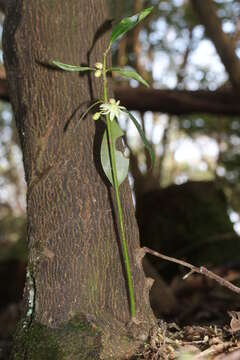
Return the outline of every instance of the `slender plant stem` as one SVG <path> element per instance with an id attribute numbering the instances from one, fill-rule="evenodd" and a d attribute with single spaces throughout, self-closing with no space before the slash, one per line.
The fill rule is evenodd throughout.
<path id="1" fill-rule="evenodd" d="M 96 105 L 101 103 L 102 101 L 99 100 L 97 101 L 87 108 L 87 110 L 83 113 L 78 122 L 76 127 L 77 127 L 83 118 L 87 115 L 89 111 L 95 107 Z"/>
<path id="2" fill-rule="evenodd" d="M 112 168 L 112 172 L 117 208 L 119 222 L 121 234 L 122 246 L 123 252 L 123 256 L 127 278 L 129 296 L 131 317 L 133 318 L 136 316 L 135 299 L 134 297 L 133 282 L 131 273 L 129 257 L 125 233 L 123 218 L 123 214 L 121 204 L 119 192 L 119 188 L 117 176 L 116 162 L 115 158 L 114 145 L 112 139 L 112 133 L 110 115 L 106 115 L 107 129 L 108 136 L 110 157 Z M 104 102 L 107 103 L 108 101 L 107 87 L 106 64 L 106 59 L 108 50 L 104 53 L 103 70 L 104 92 Z"/>

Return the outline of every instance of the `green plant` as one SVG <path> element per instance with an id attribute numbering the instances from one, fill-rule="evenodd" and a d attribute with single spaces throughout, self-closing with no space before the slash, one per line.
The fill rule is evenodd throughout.
<path id="1" fill-rule="evenodd" d="M 127 278 L 128 288 L 130 303 L 130 313 L 133 320 L 136 314 L 134 292 L 127 245 L 124 226 L 122 210 L 119 192 L 119 187 L 126 178 L 129 170 L 129 160 L 124 156 L 122 152 L 116 149 L 116 140 L 121 137 L 123 133 L 117 121 L 121 113 L 126 113 L 134 123 L 141 137 L 151 156 L 152 162 L 154 162 L 154 154 L 137 120 L 124 106 L 120 106 L 118 101 L 108 98 L 108 93 L 107 74 L 111 72 L 126 78 L 136 80 L 146 86 L 150 86 L 135 70 L 131 70 L 124 68 L 119 68 L 115 67 L 107 68 L 107 57 L 114 42 L 120 38 L 124 34 L 133 28 L 147 16 L 151 13 L 154 7 L 150 7 L 133 16 L 125 18 L 113 29 L 108 47 L 103 54 L 103 61 L 95 63 L 94 67 L 85 67 L 66 64 L 58 61 L 53 61 L 54 65 L 62 70 L 74 72 L 80 72 L 93 71 L 96 78 L 102 79 L 104 91 L 104 98 L 91 105 L 84 113 L 81 118 L 85 117 L 90 110 L 99 105 L 99 111 L 93 115 L 93 120 L 98 121 L 102 116 L 105 119 L 106 127 L 101 146 L 101 163 L 105 174 L 110 182 L 114 187 L 116 199 L 119 224 L 120 228 L 123 256 Z"/>

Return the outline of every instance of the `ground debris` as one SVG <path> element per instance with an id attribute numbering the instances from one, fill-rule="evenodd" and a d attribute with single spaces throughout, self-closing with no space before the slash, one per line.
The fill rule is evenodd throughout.
<path id="1" fill-rule="evenodd" d="M 133 359 L 138 360 L 142 359 L 145 360 L 240 360 L 240 333 L 233 334 L 228 326 L 221 328 L 213 325 L 209 326 L 186 326 L 181 329 L 174 323 L 167 323 L 160 320 L 158 326 L 152 329 L 148 340 Z"/>

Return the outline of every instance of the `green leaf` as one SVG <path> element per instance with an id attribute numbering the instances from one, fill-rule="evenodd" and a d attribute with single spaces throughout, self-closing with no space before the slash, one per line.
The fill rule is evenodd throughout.
<path id="1" fill-rule="evenodd" d="M 128 174 L 129 166 L 129 159 L 126 158 L 120 150 L 119 152 L 116 148 L 116 142 L 119 137 L 123 136 L 123 132 L 120 127 L 116 121 L 112 121 L 111 124 L 111 129 L 114 147 L 115 161 L 116 159 L 117 177 L 119 187 L 120 185 L 126 178 Z M 100 154 L 101 158 L 101 163 L 105 174 L 113 186 L 112 170 L 108 143 L 107 130 L 105 130 L 101 146 Z"/>
<path id="2" fill-rule="evenodd" d="M 80 72 L 92 70 L 96 70 L 89 67 L 84 67 L 78 66 L 62 63 L 58 61 L 53 61 L 52 63 L 59 68 L 66 71 L 75 72 Z"/>
<path id="3" fill-rule="evenodd" d="M 113 28 L 112 34 L 110 40 L 110 46 L 121 36 L 133 28 L 146 17 L 152 12 L 153 8 L 154 7 L 150 7 L 145 9 L 139 13 L 133 16 L 122 19 L 120 23 Z"/>
<path id="4" fill-rule="evenodd" d="M 117 73 L 121 76 L 129 79 L 133 79 L 136 80 L 146 86 L 149 87 L 149 84 L 142 78 L 140 74 L 138 74 L 135 70 L 123 69 L 115 67 L 108 69 L 111 70 L 113 72 Z"/>
<path id="5" fill-rule="evenodd" d="M 146 138 L 146 137 L 140 125 L 135 117 L 127 110 L 124 111 L 129 115 L 130 118 L 133 122 L 136 127 L 143 142 L 149 153 L 151 158 L 152 166 L 153 168 L 155 161 L 155 155 L 152 148 L 150 144 Z"/>

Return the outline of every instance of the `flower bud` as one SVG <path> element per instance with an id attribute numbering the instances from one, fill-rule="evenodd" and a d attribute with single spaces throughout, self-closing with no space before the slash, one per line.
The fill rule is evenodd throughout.
<path id="1" fill-rule="evenodd" d="M 101 70 L 103 69 L 103 64 L 99 62 L 98 62 L 96 63 L 95 64 L 95 68 Z"/>
<path id="2" fill-rule="evenodd" d="M 101 114 L 102 113 L 98 112 L 94 114 L 92 118 L 93 118 L 94 121 L 96 121 L 100 118 Z"/>
<path id="3" fill-rule="evenodd" d="M 102 75 L 102 71 L 100 70 L 96 70 L 94 74 L 95 77 L 98 78 Z"/>

